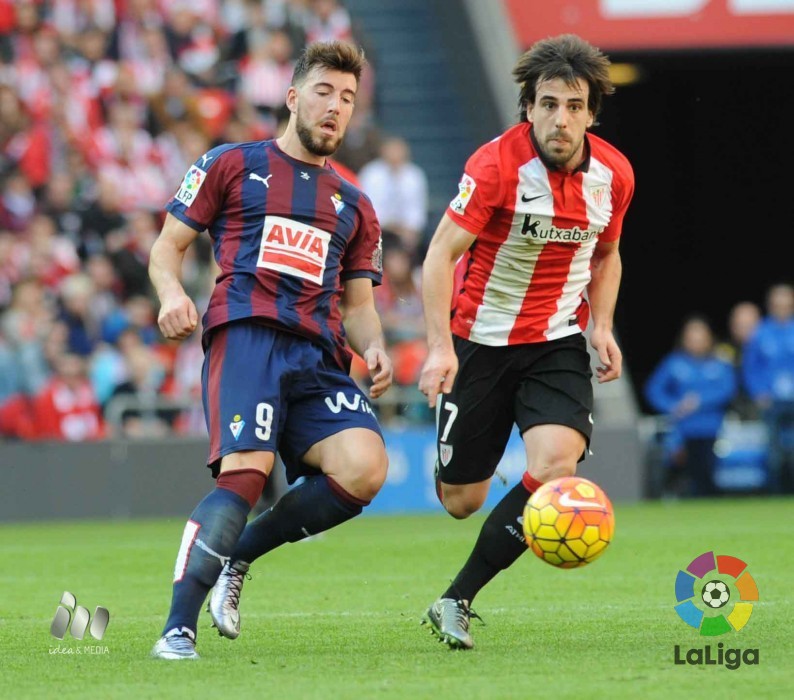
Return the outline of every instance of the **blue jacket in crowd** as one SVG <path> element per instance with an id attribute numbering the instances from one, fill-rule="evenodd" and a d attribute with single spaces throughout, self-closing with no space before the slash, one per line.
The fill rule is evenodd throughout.
<path id="1" fill-rule="evenodd" d="M 735 395 L 737 388 L 734 368 L 731 364 L 715 356 L 697 357 L 682 351 L 674 351 L 665 357 L 653 372 L 645 387 L 645 394 L 648 401 L 655 410 L 669 416 L 673 427 L 682 438 L 704 438 L 715 437 L 719 432 L 728 404 Z M 680 418 L 672 415 L 675 408 L 688 393 L 698 395 L 700 406 L 693 412 Z"/>
<path id="2" fill-rule="evenodd" d="M 765 397 L 778 401 L 794 401 L 794 319 L 783 321 L 767 317 L 759 325 L 755 333 L 746 345 L 743 354 L 743 376 L 748 391 L 754 399 Z"/>

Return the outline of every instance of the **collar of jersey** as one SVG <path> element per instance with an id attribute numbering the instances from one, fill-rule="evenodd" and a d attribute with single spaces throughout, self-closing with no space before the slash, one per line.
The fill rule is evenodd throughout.
<path id="1" fill-rule="evenodd" d="M 324 170 L 328 170 L 328 158 L 326 157 L 325 164 L 321 166 L 303 161 L 295 158 L 283 151 L 277 143 L 276 139 L 272 139 L 271 142 L 277 153 L 285 159 L 304 168 L 312 168 Z"/>
<path id="2" fill-rule="evenodd" d="M 532 145 L 538 156 L 546 168 L 551 171 L 555 171 L 564 172 L 554 164 L 547 160 L 539 146 L 534 133 L 534 128 L 531 124 L 529 134 Z M 588 136 L 585 133 L 584 142 L 584 158 L 581 164 L 570 173 L 573 174 L 580 172 L 585 173 L 589 172 L 591 149 Z"/>

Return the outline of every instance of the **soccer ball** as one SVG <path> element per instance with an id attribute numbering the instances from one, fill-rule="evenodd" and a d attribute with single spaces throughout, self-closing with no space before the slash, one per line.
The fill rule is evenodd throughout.
<path id="1" fill-rule="evenodd" d="M 529 498 L 523 512 L 523 527 L 527 544 L 537 556 L 548 563 L 561 568 L 575 568 L 590 563 L 602 554 L 614 536 L 614 517 L 612 505 L 603 490 L 596 484 L 586 479 L 573 476 L 555 479 L 544 484 Z"/>
<path id="2" fill-rule="evenodd" d="M 728 587 L 723 581 L 717 580 L 707 582 L 702 591 L 702 600 L 711 608 L 720 608 L 726 605 L 730 598 L 730 593 Z"/>

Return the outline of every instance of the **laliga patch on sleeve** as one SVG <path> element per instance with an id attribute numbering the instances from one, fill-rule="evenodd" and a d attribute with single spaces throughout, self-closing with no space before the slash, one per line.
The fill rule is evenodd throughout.
<path id="1" fill-rule="evenodd" d="M 458 185 L 459 191 L 458 195 L 450 202 L 450 208 L 458 214 L 463 214 L 476 188 L 476 183 L 473 178 L 466 174 L 464 174 Z"/>
<path id="2" fill-rule="evenodd" d="M 189 207 L 194 202 L 199 190 L 206 179 L 207 172 L 194 165 L 189 170 L 186 174 L 180 187 L 174 198 Z"/>

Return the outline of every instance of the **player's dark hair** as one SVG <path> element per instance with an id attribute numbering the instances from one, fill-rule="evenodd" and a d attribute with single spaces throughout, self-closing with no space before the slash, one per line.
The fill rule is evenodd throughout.
<path id="1" fill-rule="evenodd" d="M 331 41 L 327 42 L 316 42 L 308 45 L 302 52 L 295 65 L 291 85 L 296 86 L 302 84 L 312 69 L 318 66 L 324 68 L 352 74 L 358 84 L 363 69 L 367 62 L 362 49 L 348 42 L 340 41 Z"/>
<path id="2" fill-rule="evenodd" d="M 520 121 L 527 121 L 526 108 L 535 101 L 537 85 L 542 81 L 561 79 L 569 86 L 575 86 L 579 77 L 589 84 L 588 110 L 596 117 L 600 111 L 603 96 L 614 94 L 614 87 L 609 76 L 610 61 L 600 50 L 574 34 L 565 34 L 539 41 L 520 57 L 513 71 L 514 78 L 521 87 L 519 97 Z"/>

